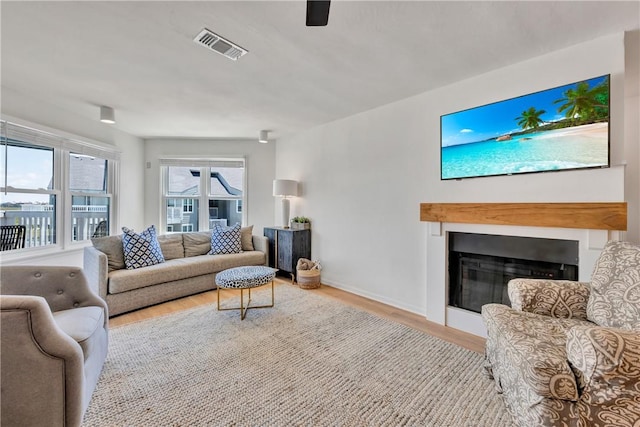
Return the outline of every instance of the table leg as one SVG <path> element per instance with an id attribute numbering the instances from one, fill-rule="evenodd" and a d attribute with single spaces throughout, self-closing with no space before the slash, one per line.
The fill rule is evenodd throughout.
<path id="1" fill-rule="evenodd" d="M 217 293 L 217 305 L 218 311 L 235 310 L 240 310 L 241 316 L 241 320 L 245 320 L 246 314 L 249 309 L 260 308 L 269 308 L 274 307 L 275 303 L 275 293 L 274 289 L 275 285 L 275 281 L 271 280 L 271 305 L 250 306 L 251 300 L 251 288 L 245 288 L 248 289 L 248 298 L 246 306 L 244 303 L 244 288 L 239 288 L 241 292 L 240 301 L 240 307 L 232 307 L 222 308 L 220 305 L 220 287 L 218 286 L 216 291 Z"/>

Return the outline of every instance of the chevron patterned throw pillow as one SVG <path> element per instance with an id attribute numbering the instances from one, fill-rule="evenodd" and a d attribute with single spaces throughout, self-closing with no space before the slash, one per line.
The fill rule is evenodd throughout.
<path id="1" fill-rule="evenodd" d="M 228 254 L 241 253 L 242 249 L 241 240 L 240 225 L 238 223 L 230 227 L 223 227 L 217 224 L 216 223 L 211 233 L 211 251 L 208 253 L 213 255 L 220 254 Z"/>
<path id="2" fill-rule="evenodd" d="M 157 237 L 156 231 L 154 225 L 151 226 L 139 234 L 126 227 L 122 227 L 123 233 L 122 241 L 126 269 L 134 269 L 142 267 L 149 266 L 165 262 Z"/>

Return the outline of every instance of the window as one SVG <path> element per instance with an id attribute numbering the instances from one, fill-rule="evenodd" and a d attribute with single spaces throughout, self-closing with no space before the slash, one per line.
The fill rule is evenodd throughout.
<path id="1" fill-rule="evenodd" d="M 111 200 L 111 196 L 108 192 L 108 163 L 106 159 L 70 152 L 69 157 L 69 188 L 71 196 L 72 242 L 86 240 L 97 234 L 108 235 Z M 100 231 L 100 224 L 105 226 L 105 232 Z"/>
<path id="2" fill-rule="evenodd" d="M 47 246 L 67 247 L 73 243 L 89 239 L 95 234 L 108 235 L 113 203 L 114 173 L 117 163 L 117 153 L 89 143 L 64 138 L 60 136 L 0 120 L 0 225 L 24 225 L 26 230 L 25 249 Z"/>
<path id="3" fill-rule="evenodd" d="M 185 199 L 182 201 L 183 207 L 183 212 L 187 213 L 191 213 L 193 212 L 194 200 L 192 199 Z"/>
<path id="4" fill-rule="evenodd" d="M 198 198 L 200 190 L 200 182 L 199 173 L 194 175 L 194 169 L 189 167 L 173 166 L 167 167 L 166 176 L 165 207 L 166 209 L 165 224 L 167 232 L 184 230 L 186 225 L 190 226 L 191 230 L 197 230 L 199 220 L 198 209 L 199 202 Z"/>
<path id="5" fill-rule="evenodd" d="M 232 164 L 220 164 L 210 168 L 210 172 L 208 175 L 210 184 L 208 197 L 210 229 L 214 223 L 220 220 L 226 220 L 226 225 L 242 224 L 242 211 L 238 212 L 237 207 L 238 202 L 242 203 L 244 191 L 244 165 L 241 166 Z"/>
<path id="6" fill-rule="evenodd" d="M 10 141 L 5 137 L 3 132 L 0 158 L 2 198 L 0 205 L 0 225 L 25 225 L 25 247 L 43 246 L 55 244 L 57 240 L 56 213 L 60 192 L 54 189 L 54 149 L 25 143 L 14 139 Z"/>
<path id="7" fill-rule="evenodd" d="M 164 230 L 167 232 L 175 230 L 207 230 L 212 228 L 214 224 L 231 225 L 238 223 L 243 224 L 243 212 L 242 208 L 245 195 L 245 163 L 243 159 L 199 160 L 175 159 L 161 159 L 163 179 L 163 208 Z"/>

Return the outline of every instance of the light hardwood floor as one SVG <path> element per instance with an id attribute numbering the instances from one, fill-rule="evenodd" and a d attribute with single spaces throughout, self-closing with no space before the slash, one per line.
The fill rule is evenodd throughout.
<path id="1" fill-rule="evenodd" d="M 484 351 L 485 339 L 458 330 L 428 321 L 422 316 L 412 313 L 378 302 L 328 286 L 323 285 L 318 289 L 308 290 L 308 292 L 315 292 L 340 301 L 344 303 L 381 317 L 404 325 L 423 332 L 473 351 L 481 353 Z M 109 323 L 111 328 L 184 310 L 206 304 L 215 305 L 216 299 L 216 291 L 210 291 L 146 308 L 111 318 Z M 276 278 L 276 294 L 278 286 L 295 286 L 288 281 Z M 222 298 L 230 298 L 229 293 L 222 293 Z"/>

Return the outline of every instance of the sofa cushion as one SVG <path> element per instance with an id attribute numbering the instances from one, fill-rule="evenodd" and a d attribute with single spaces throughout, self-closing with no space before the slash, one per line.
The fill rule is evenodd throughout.
<path id="1" fill-rule="evenodd" d="M 239 254 L 216 255 L 212 256 L 207 255 L 187 257 L 168 261 L 164 263 L 134 270 L 120 270 L 109 273 L 109 294 L 115 294 L 164 283 L 203 275 L 216 273 L 225 269 L 245 265 L 262 265 L 265 261 L 265 254 L 258 251 L 252 251 Z M 212 276 L 212 288 L 214 282 Z"/>
<path id="2" fill-rule="evenodd" d="M 185 263 L 190 266 L 190 271 L 192 276 L 204 274 L 208 274 L 217 273 L 227 269 L 241 266 L 258 265 L 263 265 L 265 261 L 265 253 L 258 251 L 249 251 L 236 254 L 225 254 L 201 256 L 185 259 Z"/>
<path id="3" fill-rule="evenodd" d="M 97 331 L 103 329 L 104 323 L 104 311 L 102 307 L 94 306 L 89 306 L 53 312 L 53 318 L 59 328 L 77 342 L 81 347 L 86 361 L 92 351 L 93 346 L 100 343 L 101 337 Z"/>
<path id="4" fill-rule="evenodd" d="M 135 270 L 125 270 L 115 271 L 109 274 L 109 294 L 115 294 L 168 282 L 184 279 L 208 273 L 213 267 L 213 262 L 210 267 L 205 263 L 194 263 L 193 259 L 205 257 L 193 257 L 187 258 L 174 259 L 163 263 Z"/>
<path id="5" fill-rule="evenodd" d="M 91 239 L 94 247 L 107 255 L 109 271 L 117 270 L 125 268 L 124 254 L 123 250 L 122 235 L 112 236 Z"/>
<path id="6" fill-rule="evenodd" d="M 265 261 L 265 253 L 258 251 L 248 251 L 237 254 L 221 254 L 212 256 L 215 260 L 217 269 L 216 272 L 222 271 L 230 268 L 253 265 L 264 265 Z"/>
<path id="7" fill-rule="evenodd" d="M 243 251 L 253 251 L 254 249 L 252 231 L 253 233 L 253 225 L 245 227 L 242 227 L 240 231 L 241 235 L 241 245 Z"/>
<path id="8" fill-rule="evenodd" d="M 135 269 L 165 262 L 165 260 L 158 242 L 155 227 L 152 225 L 140 233 L 136 233 L 126 227 L 122 227 L 123 233 L 123 249 L 126 269 Z"/>
<path id="9" fill-rule="evenodd" d="M 575 376 L 568 362 L 566 351 L 567 332 L 574 326 L 581 325 L 593 325 L 589 322 L 576 319 L 556 318 L 525 312 L 517 311 L 506 306 L 498 304 L 489 304 L 482 307 L 482 315 L 490 335 L 494 336 L 500 349 L 501 356 L 509 359 L 506 363 L 512 369 L 516 369 L 519 375 L 529 388 L 539 396 L 573 401 L 577 401 L 579 397 Z M 490 358 L 498 356 L 489 354 Z"/>
<path id="10" fill-rule="evenodd" d="M 223 227 L 217 224 L 216 224 L 211 231 L 211 250 L 209 253 L 214 255 L 221 254 L 234 254 L 242 252 L 240 229 L 241 228 L 239 224 L 229 227 Z"/>
<path id="11" fill-rule="evenodd" d="M 591 282 L 591 292 L 587 306 L 587 313 L 588 319 L 600 326 L 611 327 L 640 331 L 640 247 L 627 242 L 610 241 L 606 245 L 597 261 Z"/>
<path id="12" fill-rule="evenodd" d="M 208 254 L 211 249 L 211 231 L 203 231 L 201 232 L 189 232 L 183 233 L 184 255 L 185 257 L 189 257 Z"/>
<path id="13" fill-rule="evenodd" d="M 184 250 L 182 234 L 178 233 L 173 234 L 169 234 L 157 236 L 158 241 L 160 245 L 161 250 L 165 260 L 169 260 L 184 257 Z"/>

